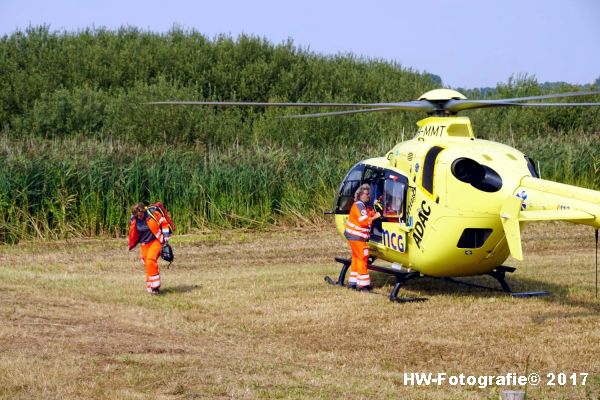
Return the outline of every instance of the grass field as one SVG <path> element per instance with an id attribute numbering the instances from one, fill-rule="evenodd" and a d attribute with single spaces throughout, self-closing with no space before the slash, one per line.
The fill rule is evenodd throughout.
<path id="1" fill-rule="evenodd" d="M 498 399 L 500 391 L 520 386 L 479 388 L 448 385 L 415 387 L 404 384 L 404 372 L 423 372 L 474 375 L 495 375 L 540 373 L 543 385 L 527 387 L 529 399 L 600 399 L 600 300 L 594 297 L 594 242 L 592 229 L 563 224 L 529 226 L 524 235 L 525 262 L 507 261 L 519 269 L 508 279 L 515 290 L 549 290 L 552 297 L 518 299 L 494 292 L 427 279 L 409 283 L 402 294 L 429 297 L 425 303 L 395 304 L 386 299 L 390 283 L 385 275 L 372 273 L 377 294 L 364 294 L 325 285 L 323 275 L 335 276 L 339 270 L 332 257 L 349 254 L 345 243 L 331 227 L 258 233 L 242 232 L 177 236 L 173 240 L 176 258 L 172 268 L 162 270 L 163 294 L 153 297 L 145 293 L 142 268 L 137 261 L 138 251 L 127 253 L 125 240 L 82 240 L 0 246 L 0 398 L 93 399 L 270 399 L 274 398 L 327 399 Z M 547 373 L 589 373 L 586 384 L 573 386 L 569 378 L 566 386 L 545 386 Z M 476 281 L 494 285 L 492 279 L 482 278 Z"/>

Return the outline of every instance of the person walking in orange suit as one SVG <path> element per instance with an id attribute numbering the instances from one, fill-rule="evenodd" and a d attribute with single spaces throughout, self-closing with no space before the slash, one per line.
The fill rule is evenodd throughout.
<path id="1" fill-rule="evenodd" d="M 370 186 L 367 184 L 363 184 L 356 190 L 354 198 L 354 202 L 350 210 L 349 217 L 345 227 L 345 236 L 352 250 L 352 259 L 350 267 L 350 276 L 348 282 L 348 287 L 360 290 L 371 290 L 370 276 L 368 270 L 369 248 L 368 243 L 372 221 L 381 217 L 380 213 L 375 211 L 368 206 L 370 198 Z"/>
<path id="2" fill-rule="evenodd" d="M 145 267 L 146 283 L 146 290 L 151 294 L 155 295 L 160 293 L 161 282 L 158 264 L 158 260 L 162 247 L 169 239 L 171 230 L 168 223 L 162 212 L 156 207 L 146 207 L 144 203 L 138 202 L 132 206 L 131 212 L 128 247 L 130 251 L 139 243 L 141 243 L 141 259 Z"/>

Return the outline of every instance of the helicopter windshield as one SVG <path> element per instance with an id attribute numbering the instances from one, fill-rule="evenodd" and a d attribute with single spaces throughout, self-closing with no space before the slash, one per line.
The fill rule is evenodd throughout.
<path id="1" fill-rule="evenodd" d="M 359 163 L 354 166 L 348 173 L 340 186 L 336 203 L 335 212 L 337 214 L 349 214 L 352 205 L 354 201 L 354 194 L 362 182 L 363 173 L 365 168 L 365 164 Z"/>

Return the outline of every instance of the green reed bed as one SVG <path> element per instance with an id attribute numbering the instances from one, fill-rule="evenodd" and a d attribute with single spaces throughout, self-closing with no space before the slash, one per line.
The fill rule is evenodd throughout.
<path id="1" fill-rule="evenodd" d="M 360 149 L 352 146 L 332 146 L 321 149 L 301 146 L 237 145 L 215 148 L 180 146 L 144 146 L 111 140 L 30 138 L 18 141 L 3 135 L 0 139 L 0 242 L 16 243 L 20 240 L 33 238 L 52 239 L 100 235 L 120 236 L 126 232 L 130 205 L 137 201 L 163 201 L 173 214 L 181 233 L 204 228 L 263 228 L 276 224 L 312 223 L 321 219 L 325 210 L 330 210 L 338 185 L 348 169 L 359 160 L 383 154 L 391 144 L 374 143 Z M 515 140 L 515 146 L 540 161 L 543 178 L 550 179 L 596 189 L 600 187 L 598 172 L 600 166 L 596 152 L 600 145 L 600 136 L 574 133 L 541 138 Z"/>
<path id="2" fill-rule="evenodd" d="M 195 228 L 218 227 L 236 228 L 245 227 L 260 228 L 271 224 L 307 222 L 320 218 L 324 210 L 330 209 L 336 188 L 347 169 L 361 157 L 357 151 L 305 148 L 286 149 L 282 147 L 254 146 L 243 147 L 235 146 L 218 149 L 195 149 L 184 146 L 157 146 L 154 150 L 144 146 L 110 141 L 75 139 L 52 140 L 42 139 L 14 140 L 3 137 L 0 141 L 0 241 L 13 243 L 25 238 L 57 239 L 76 236 L 121 235 L 126 231 L 130 205 L 137 201 L 163 201 L 173 214 L 181 233 Z"/>

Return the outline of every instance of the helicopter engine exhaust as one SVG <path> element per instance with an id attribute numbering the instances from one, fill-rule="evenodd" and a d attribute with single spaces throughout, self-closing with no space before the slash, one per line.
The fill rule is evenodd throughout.
<path id="1" fill-rule="evenodd" d="M 452 163 L 451 170 L 454 176 L 461 181 L 467 183 L 480 190 L 491 193 L 499 191 L 502 187 L 502 179 L 496 171 L 489 167 L 481 164 L 476 161 L 469 158 L 459 158 Z"/>

